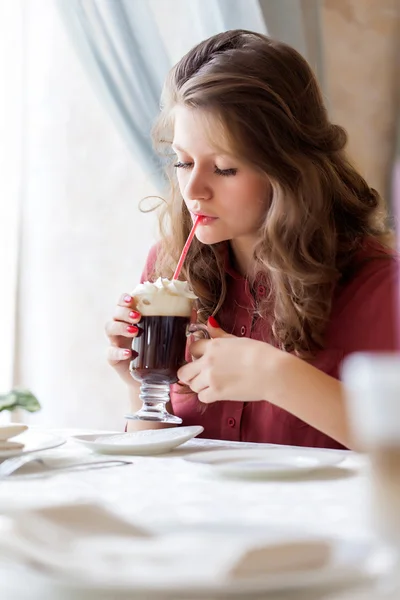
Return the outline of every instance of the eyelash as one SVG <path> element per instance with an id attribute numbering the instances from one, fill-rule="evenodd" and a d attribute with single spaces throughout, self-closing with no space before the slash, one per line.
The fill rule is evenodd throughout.
<path id="1" fill-rule="evenodd" d="M 215 166 L 214 174 L 215 173 L 221 176 L 232 176 L 236 175 L 237 171 L 238 170 L 234 168 L 226 169 L 222 170 Z M 182 162 L 178 162 L 173 166 L 176 168 L 188 169 L 192 167 L 194 163 Z"/>

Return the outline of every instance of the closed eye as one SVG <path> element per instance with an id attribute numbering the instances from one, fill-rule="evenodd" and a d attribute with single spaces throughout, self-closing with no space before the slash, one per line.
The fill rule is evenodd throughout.
<path id="1" fill-rule="evenodd" d="M 236 175 L 237 171 L 237 169 L 236 168 L 224 169 L 222 170 L 215 166 L 215 173 L 222 176 L 232 176 Z"/>
<path id="2" fill-rule="evenodd" d="M 189 162 L 182 162 L 178 161 L 175 165 L 174 163 L 174 167 L 177 168 L 187 169 L 192 167 L 193 165 L 193 163 Z"/>
<path id="3" fill-rule="evenodd" d="M 238 169 L 234 168 L 224 169 L 220 169 L 215 165 L 214 169 L 214 173 L 221 176 L 232 176 L 236 175 Z M 188 169 L 192 167 L 193 167 L 193 162 L 183 162 L 179 161 L 173 165 L 175 168 Z"/>

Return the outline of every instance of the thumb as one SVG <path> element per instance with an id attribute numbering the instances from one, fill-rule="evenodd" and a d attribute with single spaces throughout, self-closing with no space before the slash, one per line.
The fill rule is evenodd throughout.
<path id="1" fill-rule="evenodd" d="M 210 316 L 207 322 L 208 331 L 209 331 L 211 338 L 234 337 L 236 337 L 230 334 L 229 334 L 222 329 L 219 324 L 213 316 Z"/>

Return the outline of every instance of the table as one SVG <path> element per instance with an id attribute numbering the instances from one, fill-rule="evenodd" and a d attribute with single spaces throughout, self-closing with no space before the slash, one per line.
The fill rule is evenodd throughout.
<path id="1" fill-rule="evenodd" d="M 316 476 L 293 480 L 247 482 L 221 479 L 210 476 L 208 465 L 189 463 L 183 459 L 187 454 L 208 449 L 247 447 L 261 447 L 257 444 L 194 439 L 167 455 L 146 457 L 132 456 L 132 464 L 127 466 L 80 472 L 61 473 L 53 477 L 23 481 L 2 481 L 0 487 L 0 513 L 11 507 L 31 507 L 41 503 L 62 503 L 68 501 L 93 501 L 111 503 L 121 514 L 157 532 L 178 530 L 187 526 L 205 528 L 222 523 L 226 526 L 264 527 L 305 528 L 312 532 L 361 539 L 372 539 L 368 510 L 368 464 L 364 456 L 344 451 L 345 459 L 341 465 Z M 87 459 L 91 452 L 73 441 L 68 441 L 65 446 L 45 452 L 48 457 L 56 458 Z M 54 430 L 54 434 L 68 436 L 89 431 Z"/>

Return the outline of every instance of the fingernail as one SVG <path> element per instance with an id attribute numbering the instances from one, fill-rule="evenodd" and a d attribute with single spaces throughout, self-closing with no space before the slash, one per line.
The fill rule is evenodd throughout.
<path id="1" fill-rule="evenodd" d="M 138 329 L 138 327 L 134 325 L 128 325 L 126 329 L 129 333 L 137 333 Z"/>
<path id="2" fill-rule="evenodd" d="M 132 298 L 130 295 L 125 295 L 123 299 L 125 303 L 129 304 L 131 302 Z"/>
<path id="3" fill-rule="evenodd" d="M 124 356 L 130 357 L 129 356 L 131 355 L 131 351 L 127 349 L 123 351 Z"/>
<path id="4" fill-rule="evenodd" d="M 210 316 L 208 319 L 208 323 L 211 327 L 216 328 L 220 328 L 220 326 L 219 324 L 213 316 Z"/>
<path id="5" fill-rule="evenodd" d="M 141 316 L 139 312 L 135 311 L 131 311 L 129 314 L 129 316 L 130 318 L 135 320 L 140 318 Z"/>

